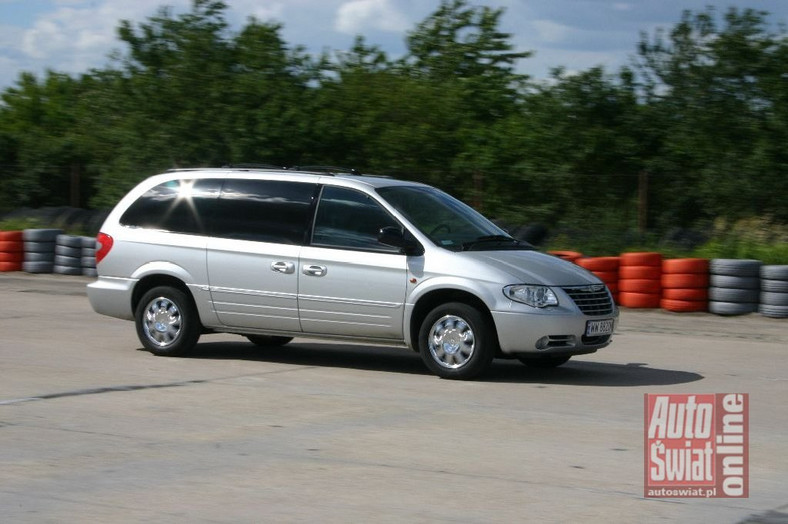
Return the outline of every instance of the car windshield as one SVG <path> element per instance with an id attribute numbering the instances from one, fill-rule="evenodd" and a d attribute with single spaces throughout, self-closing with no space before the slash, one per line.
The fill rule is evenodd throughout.
<path id="1" fill-rule="evenodd" d="M 454 251 L 473 250 L 534 249 L 529 244 L 515 239 L 482 215 L 467 205 L 442 191 L 428 186 L 390 186 L 376 189 L 378 193 L 420 231 L 431 239 L 436 245 Z"/>

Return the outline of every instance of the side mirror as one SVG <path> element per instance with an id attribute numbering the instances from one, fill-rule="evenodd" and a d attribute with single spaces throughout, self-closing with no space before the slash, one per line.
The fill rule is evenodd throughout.
<path id="1" fill-rule="evenodd" d="M 396 227 L 388 226 L 380 229 L 378 235 L 378 241 L 385 245 L 400 248 L 405 255 L 420 255 L 424 253 L 423 248 L 413 236 L 408 232 Z"/>

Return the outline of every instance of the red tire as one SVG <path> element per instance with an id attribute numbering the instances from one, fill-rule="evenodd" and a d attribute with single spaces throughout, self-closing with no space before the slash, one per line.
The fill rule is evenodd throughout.
<path id="1" fill-rule="evenodd" d="M 706 311 L 708 308 L 708 303 L 704 301 L 694 301 L 663 299 L 660 302 L 660 307 L 666 310 L 676 312 L 697 312 Z"/>
<path id="2" fill-rule="evenodd" d="M 23 242 L 23 233 L 20 229 L 19 231 L 0 231 L 0 241 Z"/>
<path id="3" fill-rule="evenodd" d="M 20 252 L 24 251 L 24 245 L 23 241 L 12 241 L 0 240 L 0 252 Z"/>
<path id="4" fill-rule="evenodd" d="M 606 285 L 609 290 L 613 295 L 617 295 L 619 291 L 619 286 L 617 281 L 615 282 L 606 282 Z"/>
<path id="5" fill-rule="evenodd" d="M 661 288 L 660 281 L 655 279 L 619 279 L 619 290 L 622 292 L 632 293 L 659 294 L 661 293 Z"/>
<path id="6" fill-rule="evenodd" d="M 709 260 L 701 258 L 685 258 L 683 259 L 667 259 L 662 261 L 662 272 L 665 274 L 682 274 L 709 273 Z"/>
<path id="7" fill-rule="evenodd" d="M 660 308 L 660 294 L 639 293 L 628 292 L 619 292 L 619 304 L 624 307 L 633 308 Z"/>
<path id="8" fill-rule="evenodd" d="M 619 280 L 618 271 L 592 271 L 592 273 L 605 283 L 616 282 Z"/>
<path id="9" fill-rule="evenodd" d="M 578 258 L 575 262 L 576 264 L 593 272 L 615 272 L 618 270 L 620 263 L 619 257 L 585 257 L 583 258 Z"/>
<path id="10" fill-rule="evenodd" d="M 619 279 L 658 279 L 661 277 L 662 273 L 661 267 L 657 266 L 622 266 L 619 270 Z"/>
<path id="11" fill-rule="evenodd" d="M 0 272 L 21 271 L 23 263 L 21 262 L 0 262 Z"/>
<path id="12" fill-rule="evenodd" d="M 667 288 L 662 290 L 662 298 L 670 300 L 697 301 L 703 302 L 708 301 L 708 288 Z"/>
<path id="13" fill-rule="evenodd" d="M 662 257 L 661 253 L 651 252 L 634 252 L 630 253 L 623 253 L 620 257 L 620 266 L 661 266 L 662 262 Z"/>
<path id="14" fill-rule="evenodd" d="M 707 288 L 709 285 L 709 275 L 706 273 L 695 273 L 693 274 L 664 274 L 661 279 L 662 288 Z"/>
<path id="15" fill-rule="evenodd" d="M 23 262 L 24 258 L 24 252 L 0 252 L 0 262 Z"/>

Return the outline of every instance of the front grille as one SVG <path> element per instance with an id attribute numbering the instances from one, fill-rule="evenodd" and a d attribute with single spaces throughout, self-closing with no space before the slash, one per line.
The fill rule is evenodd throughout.
<path id="1" fill-rule="evenodd" d="M 591 286 L 573 287 L 566 287 L 562 288 L 570 297 L 578 307 L 584 314 L 593 316 L 608 315 L 612 314 L 614 309 L 612 298 L 608 291 L 604 285 L 589 285 Z"/>

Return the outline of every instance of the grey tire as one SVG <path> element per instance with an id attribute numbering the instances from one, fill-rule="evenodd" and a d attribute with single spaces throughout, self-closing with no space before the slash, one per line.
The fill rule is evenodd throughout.
<path id="1" fill-rule="evenodd" d="M 709 300 L 721 302 L 750 303 L 757 303 L 760 298 L 760 293 L 758 289 L 743 289 L 716 287 L 711 287 L 708 292 Z"/>
<path id="2" fill-rule="evenodd" d="M 97 241 L 95 237 L 83 236 L 84 237 L 80 237 L 82 241 L 81 245 L 82 245 L 83 248 L 88 248 L 95 249 L 96 247 Z"/>
<path id="3" fill-rule="evenodd" d="M 55 242 L 57 236 L 64 232 L 60 229 L 25 229 L 23 232 L 23 240 L 27 242 Z"/>
<path id="4" fill-rule="evenodd" d="M 89 248 L 83 247 L 81 252 L 81 256 L 83 257 L 92 256 L 90 257 L 95 257 L 96 253 L 96 249 L 94 248 Z"/>
<path id="5" fill-rule="evenodd" d="M 760 260 L 744 259 L 711 259 L 709 267 L 711 274 L 745 277 L 759 277 L 762 264 Z"/>
<path id="6" fill-rule="evenodd" d="M 84 256 L 80 258 L 82 268 L 83 267 L 90 267 L 95 268 L 96 266 L 96 260 L 95 256 Z"/>
<path id="7" fill-rule="evenodd" d="M 25 241 L 24 246 L 25 252 L 37 252 L 54 253 L 56 245 L 54 241 Z"/>
<path id="8" fill-rule="evenodd" d="M 69 275 L 82 275 L 82 268 L 80 267 L 59 265 L 55 264 L 52 272 L 56 274 Z"/>
<path id="9" fill-rule="evenodd" d="M 419 331 L 418 342 L 421 357 L 428 369 L 440 377 L 450 379 L 472 379 L 487 370 L 497 350 L 497 339 L 490 321 L 477 309 L 467 304 L 454 302 L 441 305 L 433 309 L 425 318 Z"/>
<path id="10" fill-rule="evenodd" d="M 760 297 L 760 302 L 762 305 L 775 306 L 788 306 L 788 293 L 766 292 L 761 292 Z"/>
<path id="11" fill-rule="evenodd" d="M 56 244 L 55 249 L 55 254 L 70 257 L 82 257 L 82 247 L 72 247 L 60 244 Z"/>
<path id="12" fill-rule="evenodd" d="M 55 265 L 58 266 L 70 267 L 81 268 L 81 258 L 74 257 L 61 255 L 55 255 L 54 262 Z"/>
<path id="13" fill-rule="evenodd" d="M 762 279 L 766 279 L 784 281 L 788 281 L 788 265 L 765 265 L 761 267 L 760 275 Z"/>
<path id="14" fill-rule="evenodd" d="M 181 290 L 170 286 L 160 286 L 151 289 L 143 295 L 135 310 L 135 323 L 138 337 L 145 348 L 155 355 L 164 356 L 183 356 L 193 349 L 199 339 L 202 328 L 197 311 L 190 296 Z"/>
<path id="15" fill-rule="evenodd" d="M 549 368 L 554 368 L 562 365 L 569 361 L 571 357 L 569 356 L 544 356 L 536 358 L 518 357 L 518 359 L 525 365 L 530 367 L 546 369 Z"/>
<path id="16" fill-rule="evenodd" d="M 34 252 L 26 251 L 24 254 L 24 262 L 44 262 L 53 263 L 55 258 L 54 252 Z"/>
<path id="17" fill-rule="evenodd" d="M 82 237 L 71 235 L 61 234 L 56 237 L 56 241 L 57 245 L 69 247 L 82 248 Z"/>
<path id="18" fill-rule="evenodd" d="M 760 288 L 762 291 L 782 293 L 788 293 L 788 281 L 782 280 L 762 279 L 760 284 Z"/>
<path id="19" fill-rule="evenodd" d="M 788 318 L 788 306 L 784 306 L 770 305 L 761 304 L 758 310 L 761 315 L 772 318 Z"/>
<path id="20" fill-rule="evenodd" d="M 98 273 L 96 269 L 94 268 L 83 267 L 82 269 L 82 273 L 84 276 L 97 277 Z"/>
<path id="21" fill-rule="evenodd" d="M 23 271 L 30 273 L 52 273 L 54 265 L 52 262 L 42 262 L 23 262 Z"/>
<path id="22" fill-rule="evenodd" d="M 724 275 L 710 274 L 710 288 L 718 287 L 719 288 L 753 289 L 759 289 L 760 285 L 760 277 L 748 277 Z"/>
<path id="23" fill-rule="evenodd" d="M 741 303 L 731 302 L 709 301 L 709 311 L 713 314 L 730 316 L 737 315 L 742 315 L 752 313 L 758 310 L 758 303 Z"/>
<path id="24" fill-rule="evenodd" d="M 258 335 L 247 335 L 246 337 L 249 341 L 258 346 L 265 347 L 277 347 L 282 346 L 292 341 L 293 337 L 278 336 Z"/>

